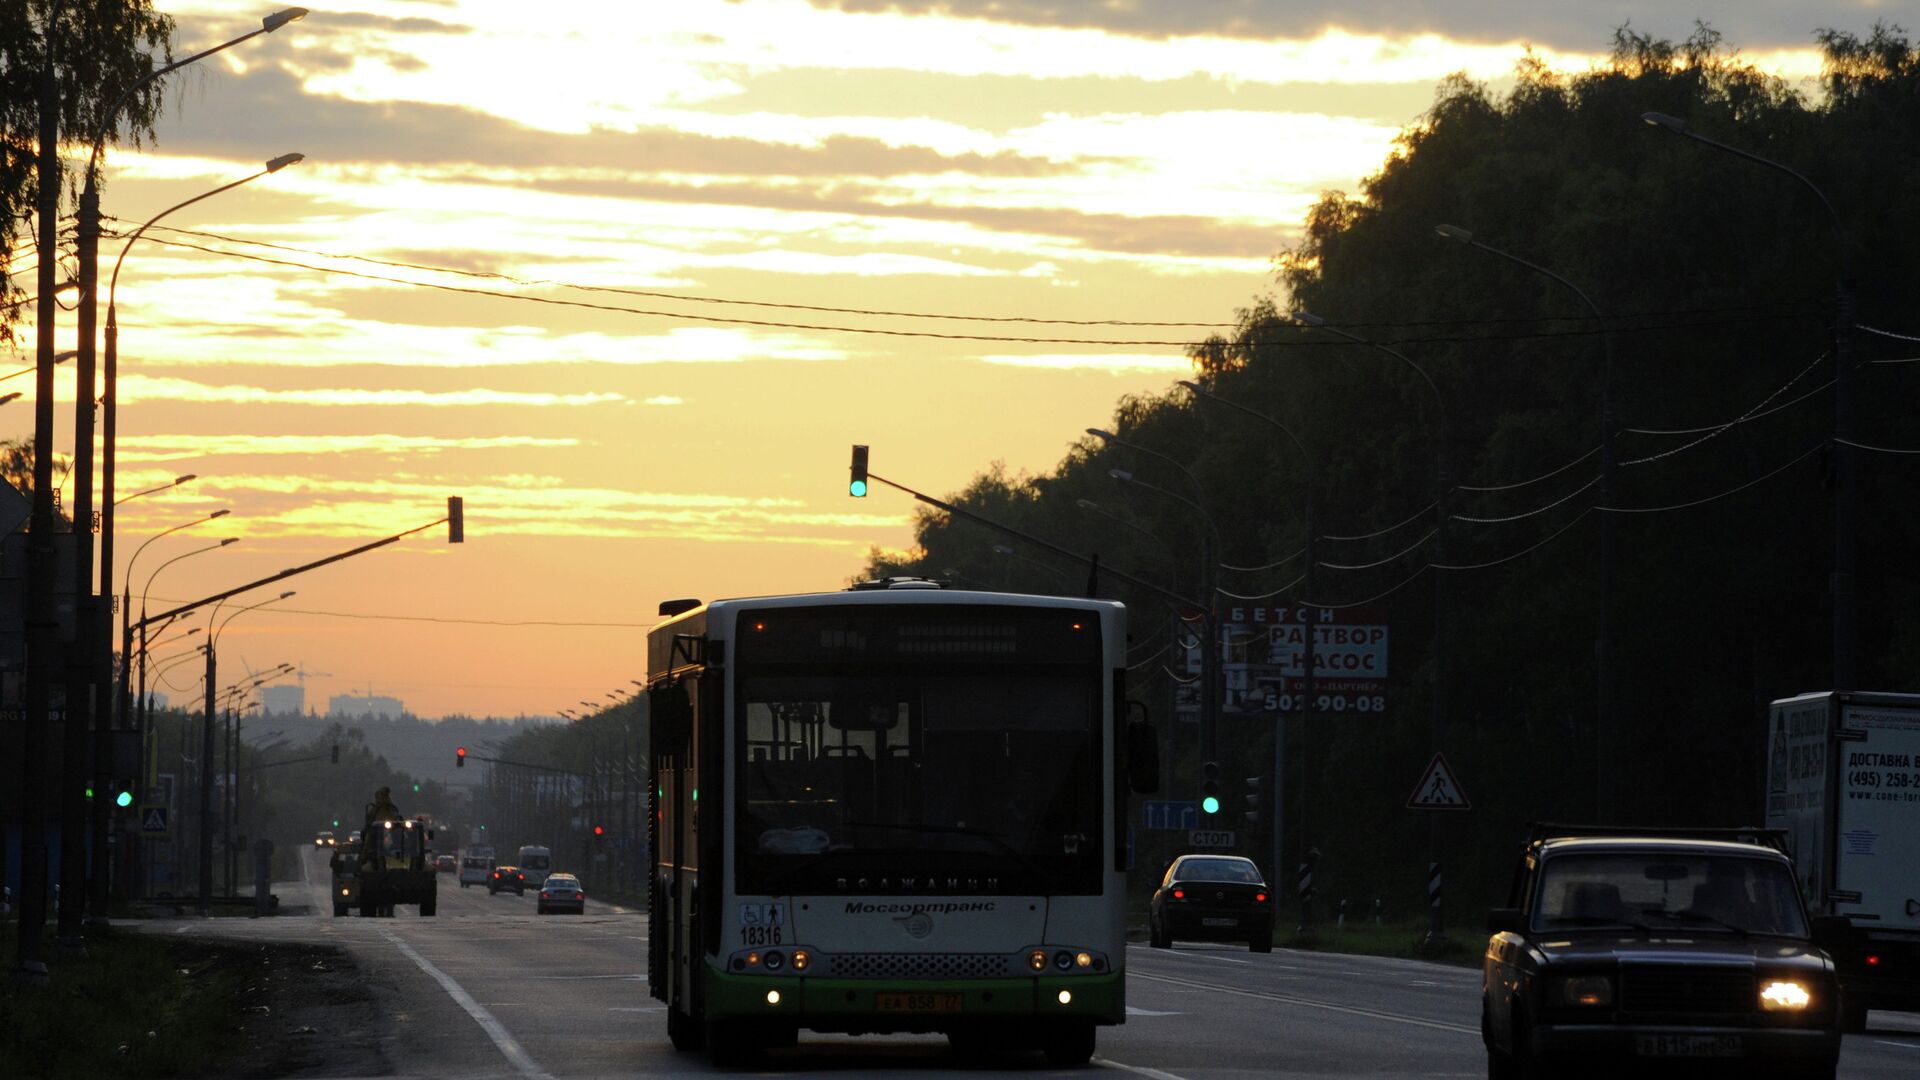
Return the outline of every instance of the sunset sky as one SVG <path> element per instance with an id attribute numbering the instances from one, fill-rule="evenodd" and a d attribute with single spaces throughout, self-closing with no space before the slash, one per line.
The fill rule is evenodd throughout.
<path id="1" fill-rule="evenodd" d="M 1503 86 L 1525 48 L 1568 72 L 1599 62 L 1616 24 L 1679 39 L 1703 17 L 1755 62 L 1798 81 L 1818 74 L 1812 32 L 1823 25 L 1865 33 L 1875 17 L 1916 24 L 1914 0 L 1542 0 L 1415 4 L 1400 0 L 897 0 L 681 0 L 528 4 L 486 0 L 344 0 L 173 76 L 156 146 L 110 153 L 102 204 L 116 232 L 292 150 L 307 161 L 172 216 L 134 249 L 120 280 L 120 495 L 191 472 L 200 480 L 120 508 L 120 562 L 153 533 L 225 506 L 233 515 L 154 543 L 133 573 L 135 596 L 162 561 L 230 535 L 243 542 L 172 566 L 153 585 L 154 602 L 192 598 L 442 516 L 446 494 L 467 498 L 467 544 L 451 548 L 438 531 L 298 579 L 296 598 L 236 620 L 221 642 L 224 670 L 304 665 L 310 706 L 343 691 L 398 696 L 417 714 L 550 714 L 644 678 L 644 635 L 659 601 L 838 588 L 860 570 L 869 546 L 907 546 L 913 503 L 884 489 L 861 501 L 844 493 L 849 444 L 871 444 L 873 471 L 931 492 L 951 492 L 992 463 L 1042 473 L 1126 394 L 1161 391 L 1188 371 L 1181 348 L 1273 288 L 1270 264 L 1322 190 L 1356 190 L 1456 70 Z M 256 27 L 272 0 L 165 1 L 182 56 Z M 29 398 L 0 409 L 0 436 L 30 435 L 32 380 L 18 379 Z M 61 369 L 58 443 L 71 449 L 71 365 Z M 1189 325 L 1078 325 L 934 316 L 1157 322 Z M 29 323 L 4 366 L 31 364 Z M 986 338 L 1165 342 L 1101 345 Z M 191 676 L 164 693 L 198 696 Z"/>

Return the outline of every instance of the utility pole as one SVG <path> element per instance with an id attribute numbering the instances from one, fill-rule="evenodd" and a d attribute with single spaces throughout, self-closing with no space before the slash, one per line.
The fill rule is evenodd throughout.
<path id="1" fill-rule="evenodd" d="M 216 661 L 214 642 L 210 636 L 205 646 L 205 697 L 201 765 L 199 773 L 198 828 L 198 913 L 203 917 L 208 915 L 213 884 L 211 814 L 212 776 L 214 760 Z"/>
<path id="2" fill-rule="evenodd" d="M 26 632 L 28 648 L 20 787 L 22 806 L 22 891 L 17 948 L 17 978 L 42 983 L 48 977 L 40 943 L 45 923 L 48 886 L 45 814 L 46 737 L 51 721 L 51 690 L 56 666 L 54 656 L 57 622 L 53 589 L 57 565 L 54 532 L 52 461 L 53 453 L 57 240 L 61 164 L 58 155 L 58 89 L 53 68 L 51 20 L 54 12 L 49 12 L 40 88 L 37 176 L 39 256 L 37 282 L 35 427 Z"/>

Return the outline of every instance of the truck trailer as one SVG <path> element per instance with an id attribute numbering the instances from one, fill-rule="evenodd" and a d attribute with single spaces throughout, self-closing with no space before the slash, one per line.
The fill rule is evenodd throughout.
<path id="1" fill-rule="evenodd" d="M 1848 917 L 1852 929 L 1843 942 L 1829 946 L 1840 977 L 1844 1028 L 1864 1031 L 1867 1009 L 1920 1011 L 1920 694 L 1822 691 L 1772 702 L 1768 717 L 1766 825 L 1784 830 L 1809 910 Z"/>

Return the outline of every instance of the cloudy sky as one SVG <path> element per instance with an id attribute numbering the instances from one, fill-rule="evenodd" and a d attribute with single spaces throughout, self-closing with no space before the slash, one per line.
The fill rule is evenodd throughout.
<path id="1" fill-rule="evenodd" d="M 244 542 L 167 568 L 151 596 L 186 599 L 440 517 L 448 493 L 467 498 L 467 545 L 423 537 L 301 578 L 296 598 L 233 623 L 223 665 L 303 664 L 310 703 L 344 691 L 397 695 L 421 713 L 552 713 L 644 678 L 644 632 L 659 601 L 836 588 L 859 570 L 869 545 L 907 545 L 912 503 L 884 489 L 862 502 L 844 495 L 849 444 L 870 443 L 874 472 L 929 491 L 951 492 L 992 462 L 1043 472 L 1123 394 L 1162 390 L 1187 370 L 1180 349 L 1271 288 L 1270 265 L 1320 191 L 1357 188 L 1452 71 L 1502 83 L 1525 48 L 1569 72 L 1597 63 L 1617 24 L 1678 39 L 1705 18 L 1754 61 L 1797 80 L 1818 72 L 1811 33 L 1824 25 L 1863 32 L 1877 18 L 1920 25 L 1920 0 L 1479 0 L 1443 5 L 1380 0 L 694 0 L 511 4 L 490 0 L 348 0 L 173 76 L 157 146 L 110 154 L 103 205 L 118 231 L 292 150 L 307 161 L 170 217 L 136 246 L 121 277 L 121 495 L 190 471 L 201 479 L 121 508 L 121 558 L 158 531 L 226 506 L 233 515 L 159 541 L 134 570 L 135 597 L 162 562 L 228 535 Z M 243 33 L 271 8 L 253 0 L 165 1 L 183 54 Z M 0 435 L 27 435 L 32 411 L 26 401 L 0 410 Z M 62 384 L 62 442 L 70 442 L 71 374 Z"/>

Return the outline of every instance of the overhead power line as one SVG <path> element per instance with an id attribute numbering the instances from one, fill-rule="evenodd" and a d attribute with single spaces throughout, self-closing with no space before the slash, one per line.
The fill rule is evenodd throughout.
<path id="1" fill-rule="evenodd" d="M 1788 390 L 1803 377 L 1825 361 L 1829 354 L 1823 353 L 1813 361 L 1739 417 L 1710 429 L 1691 441 L 1664 451 L 1639 458 L 1618 462 L 1621 467 L 1650 463 L 1679 454 L 1703 444 L 1737 425 L 1754 418 L 1756 414 L 1777 397 Z"/>
<path id="2" fill-rule="evenodd" d="M 1810 457 L 1829 444 L 1824 440 L 1808 450 L 1782 465 L 1764 474 L 1738 486 L 1706 497 L 1681 503 L 1655 507 L 1613 507 L 1597 506 L 1593 509 L 1608 513 L 1656 513 L 1688 509 L 1716 501 L 1752 487 L 1786 470 Z"/>
<path id="3" fill-rule="evenodd" d="M 1591 480 L 1570 492 L 1560 498 L 1536 509 L 1513 515 L 1494 517 L 1480 517 L 1456 514 L 1451 515 L 1452 519 L 1477 524 L 1498 524 L 1516 521 L 1535 516 L 1561 505 L 1597 484 L 1600 479 L 1598 475 Z"/>
<path id="4" fill-rule="evenodd" d="M 866 308 L 808 304 L 574 283 L 555 279 L 524 278 L 493 271 L 480 271 L 425 263 L 332 252 L 167 225 L 153 227 L 171 233 L 296 254 L 529 286 L 543 286 L 694 303 L 743 306 L 881 317 L 1048 325 L 1239 328 L 1241 323 L 1200 320 L 1065 319 L 1048 317 Z M 1458 326 L 1568 322 L 1615 322 L 1686 315 L 1776 313 L 1783 309 L 1777 304 L 1617 313 L 1597 320 L 1587 315 L 1560 315 L 1482 319 L 1363 321 L 1326 324 L 1344 328 Z M 104 219 L 131 225 L 135 223 L 104 214 Z"/>
<path id="5" fill-rule="evenodd" d="M 1438 534 L 1438 529 L 1431 529 L 1411 544 L 1394 554 L 1372 562 L 1359 564 L 1338 564 L 1320 561 L 1316 565 L 1328 569 L 1344 571 L 1357 571 L 1375 568 L 1397 560 L 1405 555 L 1410 553 L 1434 538 Z"/>
<path id="6" fill-rule="evenodd" d="M 1049 337 L 958 333 L 802 323 L 697 314 L 515 293 L 483 288 L 422 281 L 213 248 L 176 239 L 149 236 L 154 243 L 226 257 L 314 272 L 438 291 L 519 302 L 702 323 L 930 340 L 976 341 L 1027 344 L 1153 347 L 1196 349 L 1213 343 L 1186 339 L 1136 339 Z M 1713 319 L 1608 328 L 1497 334 L 1400 337 L 1382 344 L 1427 344 L 1587 338 L 1609 333 L 1645 333 L 1783 321 L 1802 317 L 1791 313 L 1775 312 L 1739 319 Z M 1228 344 L 1241 348 L 1283 344 L 1299 348 L 1349 347 L 1343 340 L 1309 339 Z"/>
<path id="7" fill-rule="evenodd" d="M 1321 534 L 1320 539 L 1324 540 L 1346 542 L 1368 540 L 1389 534 L 1416 521 L 1435 508 L 1438 503 L 1430 502 L 1405 518 L 1392 525 L 1370 533 L 1351 535 L 1341 535 Z"/>

